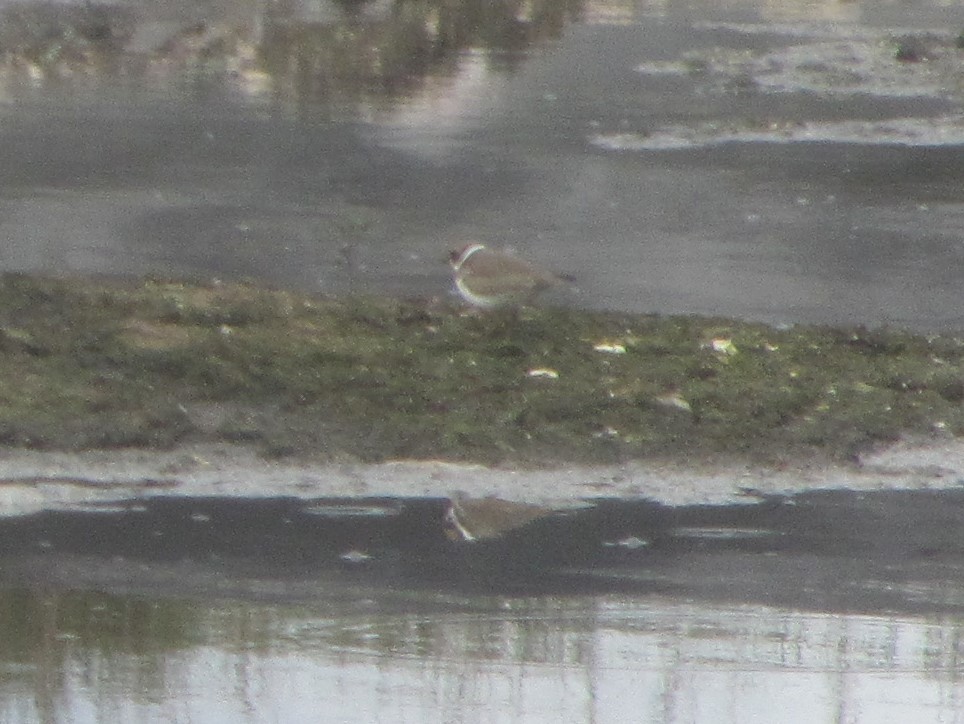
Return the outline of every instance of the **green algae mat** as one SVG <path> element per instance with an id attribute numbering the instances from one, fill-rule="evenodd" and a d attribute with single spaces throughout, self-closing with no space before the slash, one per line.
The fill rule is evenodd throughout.
<path id="1" fill-rule="evenodd" d="M 956 338 L 918 335 L 900 331 L 799 326 L 783 329 L 725 319 L 628 315 L 548 308 L 476 315 L 439 303 L 372 298 L 323 298 L 241 284 L 196 284 L 164 281 L 116 282 L 9 275 L 0 277 L 0 445 L 59 450 L 123 447 L 167 448 L 187 442 L 226 441 L 255 445 L 267 456 L 308 455 L 330 460 L 373 461 L 402 458 L 429 458 L 511 464 L 608 463 L 636 458 L 736 454 L 765 458 L 818 453 L 841 458 L 908 432 L 952 436 L 964 432 L 964 343 Z"/>

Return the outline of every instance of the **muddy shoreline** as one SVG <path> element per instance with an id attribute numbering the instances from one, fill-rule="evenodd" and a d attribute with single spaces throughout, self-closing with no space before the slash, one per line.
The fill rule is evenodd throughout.
<path id="1" fill-rule="evenodd" d="M 199 444 L 241 444 L 268 459 L 307 458 L 339 464 L 435 459 L 513 469 L 618 466 L 634 460 L 687 460 L 742 459 L 779 467 L 797 459 L 847 460 L 907 435 L 952 439 L 964 430 L 964 343 L 954 337 L 916 335 L 902 330 L 797 326 L 782 329 L 732 319 L 625 314 L 552 307 L 479 315 L 435 300 L 313 296 L 240 284 L 145 280 L 120 282 L 5 275 L 0 286 L 0 445 L 39 451 L 170 449 Z"/>
<path id="2" fill-rule="evenodd" d="M 264 459 L 251 447 L 232 445 L 198 445 L 163 451 L 137 450 L 70 452 L 0 451 L 0 515 L 25 515 L 44 510 L 93 510 L 119 501 L 169 496 L 178 497 L 298 498 L 347 497 L 447 498 L 460 493 L 472 498 L 493 496 L 503 500 L 561 507 L 594 498 L 647 499 L 671 506 L 751 504 L 768 495 L 791 495 L 811 490 L 844 489 L 853 491 L 958 489 L 964 482 L 964 441 L 907 440 L 863 455 L 856 461 L 786 460 L 779 467 L 730 458 L 701 461 L 640 460 L 617 465 L 524 469 L 429 461 L 394 461 L 376 464 Z"/>
<path id="3" fill-rule="evenodd" d="M 869 460 L 860 470 L 798 469 L 794 470 L 646 467 L 618 471 L 634 488 L 599 485 L 613 470 L 553 471 L 542 476 L 428 463 L 389 464 L 352 470 L 353 486 L 345 471 L 285 467 L 241 472 L 207 450 L 210 470 L 128 484 L 105 478 L 29 477 L 38 468 L 24 465 L 19 482 L 7 478 L 1 488 L 24 501 L 28 490 L 47 498 L 33 510 L 8 511 L 0 519 L 0 578 L 5 587 L 100 591 L 118 595 L 291 604 L 323 600 L 335 607 L 373 598 L 388 606 L 471 606 L 475 596 L 667 595 L 721 601 L 756 602 L 825 611 L 955 612 L 964 610 L 958 580 L 962 549 L 957 533 L 964 515 L 964 450 L 958 447 L 954 467 L 936 468 L 927 461 L 935 452 L 947 463 L 950 451 L 909 446 Z M 452 536 L 447 521 L 447 485 L 458 483 L 468 492 L 543 499 L 545 507 L 530 520 L 469 541 Z M 505 499 L 460 499 L 468 511 L 473 500 L 507 522 L 514 506 Z M 97 473 L 97 465 L 80 469 L 60 460 L 63 471 Z M 141 466 L 162 460 L 140 459 Z"/>
<path id="4" fill-rule="evenodd" d="M 536 503 L 604 497 L 648 497 L 668 504 L 733 502 L 748 490 L 783 492 L 825 487 L 876 488 L 956 485 L 964 475 L 964 345 L 958 338 L 915 335 L 901 330 L 796 326 L 785 329 L 727 319 L 620 314 L 547 307 L 506 314 L 475 314 L 431 300 L 316 297 L 249 285 L 148 280 L 113 281 L 9 275 L 0 277 L 0 476 L 5 504 L 11 511 L 57 500 L 92 500 L 121 495 L 296 495 L 489 496 Z"/>

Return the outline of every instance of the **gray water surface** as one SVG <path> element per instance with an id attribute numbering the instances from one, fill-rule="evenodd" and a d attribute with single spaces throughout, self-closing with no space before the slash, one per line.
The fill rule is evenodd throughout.
<path id="1" fill-rule="evenodd" d="M 964 124 L 958 80 L 964 60 L 955 46 L 964 11 L 945 4 L 908 7 L 870 0 L 843 4 L 801 1 L 780 3 L 556 4 L 509 7 L 473 20 L 471 2 L 445 23 L 432 13 L 411 23 L 428 33 L 412 41 L 387 4 L 350 14 L 335 5 L 293 4 L 284 11 L 128 5 L 137 21 L 123 75 L 42 82 L 8 72 L 0 128 L 0 270 L 242 278 L 326 293 L 355 291 L 428 297 L 450 294 L 444 252 L 472 238 L 506 248 L 578 277 L 578 287 L 563 303 L 646 312 L 721 314 L 775 322 L 846 322 L 960 330 L 962 208 L 958 192 L 964 161 Z M 322 54 L 340 27 L 371 41 L 437 49 L 392 56 L 368 76 L 351 64 L 358 47 L 337 45 Z M 208 34 L 236 50 L 215 66 L 174 31 L 173 20 L 208 13 Z M 921 61 L 900 61 L 896 54 L 907 36 L 923 47 Z M 260 65 L 249 59 L 252 46 L 268 57 Z M 448 21 L 457 39 L 443 44 Z"/>
<path id="2" fill-rule="evenodd" d="M 958 720 L 962 690 L 959 665 L 964 594 L 960 531 L 964 496 L 952 491 L 814 492 L 734 506 L 664 506 L 653 502 L 601 499 L 577 512 L 550 516 L 498 538 L 468 544 L 445 537 L 440 499 L 321 499 L 147 498 L 92 510 L 49 512 L 0 520 L 0 719 L 6 722 L 228 721 L 693 722 L 781 721 L 942 722 Z"/>
<path id="3" fill-rule="evenodd" d="M 132 0 L 109 8 L 0 3 L 0 271 L 242 279 L 322 293 L 366 292 L 431 298 L 451 294 L 444 252 L 470 238 L 505 247 L 579 279 L 561 303 L 644 312 L 723 314 L 777 323 L 844 322 L 954 331 L 964 327 L 961 302 L 964 150 L 959 32 L 964 28 L 964 7 L 938 2 L 855 1 L 558 3 L 143 3 Z M 128 501 L 82 511 L 38 510 L 36 499 L 5 501 L 24 513 L 0 521 L 0 722 L 753 722 L 949 722 L 962 720 L 960 494 L 921 490 L 883 495 L 871 491 L 687 508 L 615 500 L 481 545 L 451 541 L 442 529 L 440 499 L 404 499 L 397 517 L 332 519 L 289 499 Z"/>

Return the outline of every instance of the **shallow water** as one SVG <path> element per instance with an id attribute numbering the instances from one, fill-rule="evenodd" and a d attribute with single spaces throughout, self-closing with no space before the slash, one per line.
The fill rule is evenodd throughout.
<path id="1" fill-rule="evenodd" d="M 72 48 L 67 40 L 27 52 L 0 74 L 0 270 L 244 278 L 327 293 L 370 292 L 430 297 L 450 294 L 444 251 L 469 237 L 508 248 L 579 278 L 564 303 L 640 311 L 723 314 L 776 322 L 857 322 L 949 330 L 964 328 L 960 294 L 964 208 L 959 199 L 964 140 L 957 33 L 964 28 L 964 8 L 936 2 L 543 3 L 460 6 L 452 16 L 390 5 L 130 3 L 121 49 Z M 405 490 L 412 516 L 326 516 L 331 501 L 290 498 L 131 500 L 80 496 L 55 510 L 28 490 L 5 489 L 0 573 L 0 718 L 2 722 L 575 721 L 731 722 L 766 721 L 939 722 L 960 721 L 961 577 L 959 482 L 944 479 L 943 491 L 842 493 L 747 506 L 668 506 L 620 500 L 547 519 L 495 541 L 457 543 L 444 536 L 441 500 Z M 95 23 L 80 34 L 87 42 L 114 36 Z M 3 47 L 20 50 L 7 15 Z"/>
<path id="2" fill-rule="evenodd" d="M 590 599 L 495 600 L 483 611 L 380 613 L 361 602 L 356 613 L 250 604 L 153 603 L 94 594 L 67 594 L 27 599 L 44 622 L 23 645 L 34 650 L 28 655 L 4 654 L 0 716 L 5 721 L 176 721 L 237 722 L 300 721 L 619 722 L 768 721 L 777 710 L 781 721 L 956 722 L 963 689 L 956 673 L 960 621 L 879 616 L 834 616 L 765 607 L 709 606 L 652 597 L 644 602 L 613 597 Z"/>
<path id="3" fill-rule="evenodd" d="M 451 294 L 444 253 L 469 238 L 504 247 L 578 277 L 577 288 L 556 302 L 648 312 L 712 313 L 790 323 L 801 321 L 883 323 L 956 330 L 964 326 L 960 302 L 962 214 L 958 191 L 962 165 L 961 53 L 955 46 L 964 10 L 946 3 L 800 2 L 775 3 L 553 3 L 499 7 L 477 18 L 471 2 L 446 19 L 430 11 L 392 22 L 385 4 L 362 5 L 353 15 L 335 6 L 293 3 L 270 12 L 246 6 L 131 5 L 136 21 L 118 75 L 36 64 L 3 73 L 0 136 L 0 269 L 245 278 L 322 292 L 362 291 L 430 297 Z M 367 66 L 364 45 L 337 44 L 354 37 L 413 50 Z M 178 34 L 182 24 L 207 14 L 207 30 Z M 913 62 L 897 60 L 902 44 L 916 51 Z"/>
<path id="4" fill-rule="evenodd" d="M 780 711 L 781 721 L 954 722 L 959 706 L 964 551 L 956 534 L 964 520 L 961 490 L 942 491 L 814 492 L 735 506 L 664 506 L 648 501 L 600 500 L 578 511 L 552 515 L 492 539 L 466 543 L 446 536 L 441 499 L 147 498 L 89 510 L 54 511 L 0 520 L 0 721 L 61 721 L 383 721 L 755 721 Z"/>

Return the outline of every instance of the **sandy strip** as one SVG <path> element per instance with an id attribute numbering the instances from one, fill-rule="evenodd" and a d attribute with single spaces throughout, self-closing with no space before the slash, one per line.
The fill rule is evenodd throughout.
<path id="1" fill-rule="evenodd" d="M 815 489 L 842 488 L 857 490 L 954 488 L 964 485 L 964 440 L 906 441 L 863 457 L 858 463 L 810 464 L 802 460 L 779 468 L 736 462 L 686 464 L 679 462 L 638 461 L 616 466 L 592 467 L 564 467 L 548 470 L 514 470 L 432 461 L 403 461 L 378 464 L 339 464 L 264 460 L 248 447 L 199 446 L 164 452 L 129 450 L 70 453 L 0 450 L 0 515 L 20 515 L 46 509 L 103 507 L 117 501 L 164 495 L 260 497 L 283 496 L 306 498 L 350 496 L 443 497 L 459 491 L 473 497 L 492 495 L 511 500 L 555 506 L 595 497 L 648 498 L 671 504 L 754 502 L 760 494 L 792 493 Z"/>

